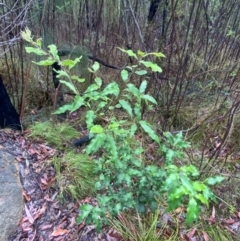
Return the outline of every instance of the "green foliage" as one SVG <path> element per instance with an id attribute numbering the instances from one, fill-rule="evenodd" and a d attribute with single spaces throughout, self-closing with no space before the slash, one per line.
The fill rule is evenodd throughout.
<path id="1" fill-rule="evenodd" d="M 86 203 L 80 207 L 80 214 L 77 220 L 79 222 L 94 223 L 98 231 L 103 225 L 108 223 L 108 218 L 117 216 L 122 212 L 135 210 L 141 215 L 146 215 L 147 211 L 156 212 L 161 199 L 167 198 L 168 210 L 172 210 L 180 206 L 185 206 L 187 210 L 186 222 L 190 224 L 198 218 L 200 213 L 202 204 L 208 206 L 209 200 L 213 200 L 214 196 L 209 187 L 222 181 L 223 177 L 212 177 L 200 182 L 197 168 L 192 165 L 179 167 L 174 164 L 176 160 L 184 158 L 184 149 L 190 147 L 189 143 L 184 140 L 181 132 L 174 136 L 170 133 L 164 133 L 165 141 L 160 140 L 154 129 L 147 121 L 142 119 L 142 106 L 145 102 L 147 106 L 157 104 L 156 100 L 146 92 L 148 83 L 143 77 L 149 72 L 161 72 L 162 70 L 157 64 L 149 61 L 146 57 L 152 55 L 159 57 L 164 57 L 163 53 L 145 53 L 140 51 L 136 53 L 132 50 L 121 50 L 138 61 L 138 65 L 128 66 L 120 72 L 124 88 L 121 92 L 118 84 L 114 81 L 103 88 L 101 78 L 97 77 L 96 72 L 99 68 L 99 64 L 95 62 L 89 70 L 96 76 L 93 84 L 89 85 L 85 92 L 81 96 L 74 84 L 73 80 L 80 81 L 77 77 L 72 78 L 68 71 L 78 62 L 79 58 L 74 61 L 66 60 L 62 63 L 57 56 L 57 49 L 50 45 L 46 60 L 37 64 L 47 65 L 53 60 L 66 67 L 66 70 L 58 71 L 58 78 L 63 76 L 68 80 L 60 81 L 76 94 L 73 102 L 58 109 L 55 113 L 59 114 L 68 111 L 72 112 L 83 106 L 87 107 L 86 118 L 86 123 L 91 135 L 95 136 L 85 150 L 88 156 L 101 151 L 101 155 L 94 165 L 94 173 L 99 176 L 94 188 L 97 194 L 98 207 Z M 134 139 L 137 132 L 144 132 L 150 139 L 154 141 L 165 158 L 165 165 L 161 168 L 154 164 L 144 164 L 144 150 L 139 141 Z M 125 111 L 126 115 L 120 119 L 111 115 L 106 126 L 95 125 L 95 121 L 98 116 L 102 116 L 107 108 L 112 111 L 120 108 Z M 143 80 L 138 87 L 130 81 L 129 77 L 134 74 L 142 76 Z M 37 41 L 34 45 L 36 50 L 31 48 L 31 52 L 40 53 L 41 46 Z M 25 39 L 32 40 L 26 32 Z"/>
<path id="2" fill-rule="evenodd" d="M 105 214 L 108 213 L 112 216 L 117 216 L 120 212 L 135 209 L 141 214 L 145 214 L 148 209 L 154 211 L 158 207 L 158 203 L 157 199 L 161 199 L 161 193 L 160 191 L 163 183 L 165 172 L 156 166 L 152 165 L 145 166 L 141 157 L 143 153 L 143 149 L 139 147 L 139 143 L 135 142 L 133 145 L 129 145 L 129 131 L 120 127 L 113 130 L 114 134 L 114 139 L 112 131 L 106 130 L 104 134 L 99 134 L 90 144 L 87 148 L 87 153 L 91 153 L 95 152 L 100 148 L 106 151 L 104 155 L 95 163 L 96 167 L 95 171 L 99 174 L 99 179 L 95 185 L 95 189 L 99 194 L 97 195 L 98 203 L 98 207 L 94 207 L 90 209 L 89 205 L 82 205 L 80 209 L 81 211 L 81 215 L 78 220 L 79 222 L 86 219 L 86 223 L 94 222 L 97 228 L 100 228 L 103 223 L 107 223 L 107 218 Z M 94 218 L 96 215 L 102 218 L 96 221 Z M 85 210 L 92 210 L 89 213 Z"/>
<path id="3" fill-rule="evenodd" d="M 186 220 L 187 224 L 193 223 L 199 216 L 201 204 L 209 206 L 209 200 L 215 200 L 215 197 L 210 188 L 204 183 L 208 181 L 206 180 L 202 182 L 197 180 L 199 173 L 196 167 L 192 165 L 180 167 L 180 168 L 174 165 L 170 165 L 166 167 L 166 173 L 167 177 L 164 183 L 168 198 L 168 209 L 169 211 L 173 210 L 182 205 L 187 205 L 187 213 Z M 222 182 L 223 178 L 216 177 L 212 177 L 216 183 L 220 178 Z"/>
<path id="4" fill-rule="evenodd" d="M 31 132 L 32 133 L 28 136 L 40 139 L 46 141 L 46 143 L 57 148 L 61 149 L 66 145 L 66 141 L 68 141 L 72 139 L 75 139 L 79 137 L 79 134 L 77 130 L 68 124 L 64 123 L 56 123 L 58 124 L 48 121 L 44 122 L 40 122 L 35 124 L 30 127 Z"/>
<path id="5" fill-rule="evenodd" d="M 56 171 L 56 178 L 57 184 L 60 189 L 60 196 L 66 197 L 70 196 L 77 200 L 88 195 L 92 195 L 94 190 L 94 184 L 96 180 L 96 177 L 93 172 L 95 164 L 89 156 L 81 154 L 77 154 L 72 151 L 70 151 L 62 157 L 56 157 L 58 156 L 53 157 L 51 161 Z"/>

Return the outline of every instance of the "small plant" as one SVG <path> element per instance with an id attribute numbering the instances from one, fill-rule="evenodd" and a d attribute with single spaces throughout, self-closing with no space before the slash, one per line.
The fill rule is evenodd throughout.
<path id="1" fill-rule="evenodd" d="M 86 124 L 90 134 L 94 137 L 85 150 L 89 156 L 101 151 L 101 155 L 95 162 L 94 171 L 98 178 L 95 184 L 95 188 L 98 205 L 94 206 L 85 204 L 80 207 L 80 214 L 77 221 L 95 224 L 97 231 L 101 229 L 102 225 L 107 224 L 110 217 L 117 217 L 120 213 L 128 211 L 132 212 L 136 210 L 139 215 L 146 215 L 147 211 L 156 212 L 160 201 L 167 197 L 168 210 L 172 210 L 180 206 L 186 207 L 187 213 L 187 223 L 192 224 L 199 216 L 202 204 L 208 206 L 210 200 L 215 198 L 209 187 L 222 181 L 222 177 L 218 176 L 209 178 L 203 181 L 199 181 L 199 171 L 192 165 L 179 167 L 175 164 L 175 160 L 184 158 L 183 150 L 191 145 L 184 140 L 181 132 L 174 136 L 170 133 L 165 133 L 166 142 L 160 141 L 159 137 L 150 124 L 142 118 L 142 109 L 143 103 L 148 106 L 157 104 L 156 100 L 146 92 L 148 82 L 144 77 L 149 71 L 162 72 L 161 68 L 155 63 L 145 60 L 150 55 L 156 57 L 164 57 L 163 53 L 146 53 L 139 51 L 135 53 L 131 50 L 119 49 L 137 60 L 138 64 L 133 66 L 128 66 L 120 72 L 124 88 L 121 92 L 118 83 L 113 81 L 103 88 L 101 78 L 97 77 L 96 72 L 99 68 L 99 64 L 95 62 L 89 70 L 96 76 L 93 82 L 81 96 L 73 83 L 84 81 L 75 76 L 70 75 L 70 71 L 80 59 L 61 61 L 58 55 L 56 45 L 49 45 L 49 52 L 44 52 L 41 48 L 41 40 L 33 41 L 30 31 L 26 30 L 21 36 L 35 46 L 26 48 L 27 52 L 47 56 L 47 59 L 36 63 L 40 65 L 51 65 L 55 62 L 66 68 L 57 72 L 58 79 L 64 77 L 68 80 L 59 80 L 75 93 L 75 97 L 72 103 L 60 107 L 55 113 L 60 114 L 68 111 L 72 112 L 83 106 L 87 107 L 86 116 Z M 135 136 L 139 132 L 154 141 L 165 158 L 165 165 L 161 168 L 154 164 L 144 164 L 144 149 Z M 111 114 L 105 126 L 94 123 L 98 116 L 104 117 L 106 110 L 113 111 L 119 108 L 123 109 L 126 115 L 120 119 Z M 143 80 L 138 87 L 130 81 L 130 75 L 142 76 Z"/>
<path id="2" fill-rule="evenodd" d="M 58 156 L 53 157 L 51 161 L 56 171 L 56 178 L 57 184 L 60 189 L 60 197 L 72 197 L 77 200 L 80 198 L 93 194 L 95 181 L 96 181 L 96 176 L 92 173 L 95 165 L 93 161 L 87 155 L 81 154 L 77 154 L 71 151 L 60 157 L 56 157 Z"/>
<path id="3" fill-rule="evenodd" d="M 56 123 L 58 124 L 48 121 L 44 122 L 40 122 L 35 124 L 30 127 L 31 133 L 29 137 L 39 138 L 42 140 L 46 141 L 47 144 L 61 149 L 66 145 L 69 140 L 75 139 L 79 137 L 79 135 L 78 131 L 68 124 L 66 123 Z"/>
<path id="4" fill-rule="evenodd" d="M 155 211 L 157 212 L 147 214 L 144 218 L 142 215 L 136 215 L 138 216 L 134 217 L 131 215 L 125 213 L 121 214 L 119 214 L 117 218 L 110 219 L 110 222 L 114 228 L 116 230 L 120 233 L 124 241 L 130 241 L 128 240 L 137 241 L 157 241 L 164 240 L 163 237 L 163 228 L 159 228 L 157 227 L 159 223 L 159 211 Z"/>

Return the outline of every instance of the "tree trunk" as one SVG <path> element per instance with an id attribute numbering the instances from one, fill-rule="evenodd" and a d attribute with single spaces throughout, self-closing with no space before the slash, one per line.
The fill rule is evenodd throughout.
<path id="1" fill-rule="evenodd" d="M 18 130 L 21 130 L 21 126 L 19 116 L 11 102 L 11 101 L 4 85 L 2 79 L 0 75 L 0 128 L 10 128 Z"/>

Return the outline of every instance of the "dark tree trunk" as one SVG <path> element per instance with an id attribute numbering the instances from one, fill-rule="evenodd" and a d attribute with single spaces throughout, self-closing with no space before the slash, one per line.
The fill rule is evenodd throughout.
<path id="1" fill-rule="evenodd" d="M 152 0 L 151 3 L 149 10 L 148 18 L 148 22 L 151 22 L 155 16 L 158 8 L 161 1 L 162 0 Z"/>
<path id="2" fill-rule="evenodd" d="M 18 130 L 21 130 L 21 126 L 19 116 L 11 102 L 11 101 L 4 85 L 2 79 L 0 75 L 0 128 L 10 128 Z"/>

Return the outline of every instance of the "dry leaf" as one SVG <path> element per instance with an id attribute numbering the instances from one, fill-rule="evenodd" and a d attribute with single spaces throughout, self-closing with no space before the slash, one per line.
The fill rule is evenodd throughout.
<path id="1" fill-rule="evenodd" d="M 195 228 L 193 229 L 187 233 L 187 237 L 190 238 L 192 238 L 196 233 L 197 229 Z"/>
<path id="2" fill-rule="evenodd" d="M 34 220 L 29 210 L 25 204 L 25 211 L 27 216 L 30 223 L 33 224 L 34 222 Z"/>
<path id="3" fill-rule="evenodd" d="M 207 233 L 204 231 L 202 231 L 203 235 L 204 241 L 209 241 L 209 237 Z"/>
<path id="4" fill-rule="evenodd" d="M 209 219 L 209 223 L 212 224 L 216 222 L 216 213 L 214 205 L 212 209 L 212 214 L 210 218 Z"/>
<path id="5" fill-rule="evenodd" d="M 63 235 L 69 232 L 68 230 L 59 228 L 55 230 L 54 230 L 51 235 L 51 236 L 55 237 Z"/>

